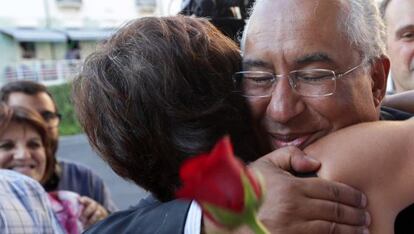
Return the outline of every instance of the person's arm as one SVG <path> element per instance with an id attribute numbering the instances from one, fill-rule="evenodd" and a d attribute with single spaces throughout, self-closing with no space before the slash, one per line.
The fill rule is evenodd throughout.
<path id="1" fill-rule="evenodd" d="M 384 101 L 383 99 L 382 105 L 390 107 L 404 111 L 411 113 L 414 113 L 414 91 L 405 91 L 407 92 L 397 93 L 399 94 L 389 95 L 385 96 Z"/>
<path id="2" fill-rule="evenodd" d="M 249 166 L 254 170 L 259 171 L 265 180 L 265 200 L 259 211 L 258 217 L 265 225 L 269 229 L 270 233 L 298 234 L 305 233 L 331 234 L 336 233 L 361 233 L 366 226 L 366 214 L 364 208 L 364 195 L 360 192 L 344 184 L 339 183 L 316 178 L 297 178 L 287 171 L 295 171 L 303 173 L 315 171 L 319 168 L 320 164 L 305 157 L 302 151 L 293 147 L 287 147 L 275 151 L 261 158 Z M 205 219 L 204 220 L 206 230 L 205 233 L 214 233 L 214 226 Z M 241 228 L 233 233 L 251 233 L 245 228 Z M 336 226 L 336 232 L 332 232 L 332 226 Z"/>
<path id="3" fill-rule="evenodd" d="M 414 120 L 406 120 L 408 121 L 389 122 L 381 121 L 356 125 L 333 133 L 323 138 L 306 149 L 305 152 L 315 156 L 322 162 L 322 166 L 318 174 L 320 177 L 345 183 L 351 185 L 365 193 L 368 198 L 368 211 L 371 213 L 372 221 L 370 228 L 371 233 L 394 233 L 394 221 L 397 214 L 404 208 L 414 202 L 414 157 L 411 156 L 414 151 Z"/>
<path id="4" fill-rule="evenodd" d="M 61 234 L 65 233 L 62 229 L 54 213 L 46 192 L 44 190 L 42 186 L 35 180 L 12 170 L 6 170 L 0 169 L 0 227 L 1 233 L 52 233 Z"/>

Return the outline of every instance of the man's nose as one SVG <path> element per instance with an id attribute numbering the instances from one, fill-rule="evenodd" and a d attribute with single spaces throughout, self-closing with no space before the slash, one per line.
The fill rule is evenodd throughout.
<path id="1" fill-rule="evenodd" d="M 306 109 L 306 105 L 303 101 L 301 96 L 295 92 L 289 83 L 289 79 L 286 77 L 282 77 L 278 82 L 272 93 L 271 99 L 269 103 L 266 112 L 267 117 L 273 121 L 281 123 L 286 123 L 290 120 L 299 115 Z"/>

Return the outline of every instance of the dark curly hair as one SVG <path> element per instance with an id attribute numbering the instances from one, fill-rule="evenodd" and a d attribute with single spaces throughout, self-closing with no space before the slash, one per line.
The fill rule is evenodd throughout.
<path id="1" fill-rule="evenodd" d="M 117 174 L 132 181 L 150 191 L 161 201 L 166 201 L 174 198 L 174 193 L 179 183 L 178 171 L 182 161 L 193 155 L 209 151 L 218 139 L 225 134 L 230 134 L 237 154 L 245 161 L 254 160 L 259 154 L 254 130 L 250 127 L 252 123 L 247 105 L 242 97 L 232 91 L 232 74 L 240 68 L 241 57 L 238 48 L 231 39 L 224 36 L 206 20 L 192 17 L 176 16 L 158 18 L 154 17 L 142 18 L 133 21 L 123 27 L 86 59 L 80 76 L 74 80 L 72 96 L 79 119 L 92 145 L 109 164 Z"/>

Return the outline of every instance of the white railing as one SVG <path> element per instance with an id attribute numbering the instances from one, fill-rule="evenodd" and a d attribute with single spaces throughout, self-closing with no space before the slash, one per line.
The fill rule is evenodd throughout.
<path id="1" fill-rule="evenodd" d="M 46 85 L 56 85 L 65 83 L 71 80 L 79 73 L 82 61 L 80 60 L 37 60 L 33 61 L 25 61 L 15 64 L 11 64 L 4 66 L 2 71 L 0 83 L 3 84 L 14 81 L 21 80 L 29 80 L 36 81 L 42 83 Z"/>

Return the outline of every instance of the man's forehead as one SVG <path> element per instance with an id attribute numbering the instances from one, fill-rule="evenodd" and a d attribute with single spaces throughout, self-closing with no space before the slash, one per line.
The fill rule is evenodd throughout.
<path id="1" fill-rule="evenodd" d="M 339 0 L 308 0 L 304 1 L 300 0 L 259 0 L 254 8 L 245 30 L 244 41 L 251 40 L 268 36 L 273 36 L 275 41 L 281 38 L 285 39 L 291 37 L 301 36 L 302 37 L 311 32 L 316 35 L 321 34 L 328 34 L 333 35 L 341 33 L 342 29 L 339 25 L 338 21 L 342 6 Z"/>
<path id="2" fill-rule="evenodd" d="M 334 60 L 329 54 L 321 52 L 316 52 L 314 53 L 304 53 L 300 56 L 296 57 L 292 62 L 295 67 L 301 67 L 312 64 L 317 63 L 321 63 L 333 65 L 336 65 Z M 243 59 L 243 67 L 249 69 L 247 68 L 254 67 L 260 67 L 270 69 L 272 69 L 273 65 L 273 64 L 268 61 L 267 61 L 260 59 L 252 59 L 248 57 L 247 57 Z"/>
<path id="3" fill-rule="evenodd" d="M 280 56 L 289 51 L 290 62 L 299 63 L 303 62 L 295 60 L 305 60 L 306 63 L 312 60 L 330 57 L 326 61 L 334 59 L 333 52 L 339 49 L 337 45 L 350 44 L 341 36 L 342 32 L 337 21 L 340 8 L 337 0 L 309 0 L 305 1 L 295 0 L 260 0 L 256 5 L 251 18 L 247 25 L 245 35 L 242 47 L 244 60 L 255 60 L 259 56 L 263 60 L 264 56 L 270 58 L 277 52 Z M 256 63 L 259 61 L 252 61 Z"/>
<path id="4" fill-rule="evenodd" d="M 391 0 L 387 6 L 385 13 L 385 17 L 386 19 L 391 17 L 397 19 L 414 10 L 414 2 L 411 0 Z M 399 13 L 403 13 L 402 15 Z"/>
<path id="5" fill-rule="evenodd" d="M 387 8 L 385 17 L 387 24 L 388 27 L 393 27 L 397 29 L 405 27 L 409 25 L 414 25 L 414 1 L 410 0 L 394 0 L 389 3 L 389 4 Z"/>
<path id="6" fill-rule="evenodd" d="M 269 20 L 274 23 L 278 23 L 277 20 L 287 23 L 295 23 L 300 22 L 306 20 L 312 20 L 320 18 L 324 19 L 326 15 L 332 14 L 332 12 L 338 12 L 339 9 L 348 6 L 343 1 L 339 0 L 305 0 L 307 1 L 299 0 L 258 0 L 254 7 L 251 15 L 250 20 L 254 23 Z"/>
<path id="7" fill-rule="evenodd" d="M 54 112 L 55 108 L 54 103 L 50 96 L 45 92 L 40 92 L 32 95 L 21 92 L 11 92 L 8 98 L 7 104 L 13 106 L 21 106 L 34 109 L 39 112 L 47 110 L 50 111 Z"/>

